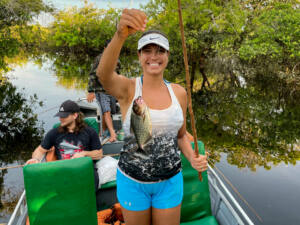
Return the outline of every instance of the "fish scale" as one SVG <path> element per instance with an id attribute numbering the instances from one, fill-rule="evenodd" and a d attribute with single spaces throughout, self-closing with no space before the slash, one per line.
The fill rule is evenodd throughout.
<path id="1" fill-rule="evenodd" d="M 146 144 L 151 140 L 152 136 L 152 127 L 149 110 L 148 108 L 143 101 L 141 97 L 138 97 L 133 103 L 131 115 L 131 128 L 135 136 L 137 142 L 140 148 L 143 149 Z"/>

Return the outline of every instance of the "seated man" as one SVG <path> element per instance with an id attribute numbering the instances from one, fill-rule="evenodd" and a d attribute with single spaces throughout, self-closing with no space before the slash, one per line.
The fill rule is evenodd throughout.
<path id="1" fill-rule="evenodd" d="M 98 135 L 95 130 L 89 127 L 84 123 L 83 119 L 83 115 L 80 111 L 79 105 L 71 100 L 67 100 L 61 104 L 59 111 L 55 116 L 59 117 L 61 123 L 59 127 L 51 129 L 45 136 L 41 144 L 34 151 L 32 155 L 32 159 L 28 160 L 26 164 L 39 163 L 43 158 L 48 151 L 54 146 L 57 159 L 70 159 L 82 157 L 91 157 L 94 161 L 101 159 L 103 155 L 102 148 Z M 94 170 L 95 180 L 96 191 L 99 183 L 99 179 L 96 167 Z"/>
<path id="2" fill-rule="evenodd" d="M 112 142 L 116 141 L 116 137 L 117 137 L 114 129 L 112 120 L 111 115 L 112 114 L 116 111 L 116 99 L 112 96 L 107 94 L 103 88 L 102 84 L 100 83 L 98 78 L 96 74 L 96 72 L 101 56 L 101 54 L 96 57 L 96 58 L 91 70 L 89 74 L 88 91 L 88 93 L 87 98 L 88 102 L 92 102 L 95 98 L 96 97 L 98 103 L 101 108 L 104 123 L 103 124 L 103 130 L 104 132 L 107 128 L 108 129 L 110 136 L 109 141 Z M 119 61 L 116 70 L 120 70 L 120 63 Z M 110 43 L 109 42 L 108 40 L 106 44 Z M 103 135 L 103 133 L 100 134 Z"/>

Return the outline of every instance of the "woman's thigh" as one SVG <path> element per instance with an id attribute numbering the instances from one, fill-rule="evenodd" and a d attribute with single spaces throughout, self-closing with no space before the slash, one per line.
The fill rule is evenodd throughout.
<path id="1" fill-rule="evenodd" d="M 138 211 L 134 211 L 128 210 L 124 208 L 121 205 L 122 211 L 122 212 L 125 222 L 126 225 L 150 225 L 151 223 L 151 208 L 147 209 L 148 210 Z"/>
<path id="2" fill-rule="evenodd" d="M 152 224 L 155 225 L 179 225 L 180 223 L 180 216 L 181 204 L 177 206 L 172 208 L 164 209 L 160 209 L 152 208 Z"/>

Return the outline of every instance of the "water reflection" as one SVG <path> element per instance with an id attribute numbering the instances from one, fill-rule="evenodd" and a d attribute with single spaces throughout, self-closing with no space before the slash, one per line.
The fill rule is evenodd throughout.
<path id="1" fill-rule="evenodd" d="M 272 164 L 276 165 L 282 162 L 296 164 L 296 161 L 300 159 L 299 142 L 300 132 L 298 128 L 300 124 L 300 106 L 284 98 L 278 98 L 279 94 L 277 88 L 265 85 L 264 88 L 258 88 L 260 84 L 250 84 L 246 86 L 238 87 L 234 87 L 225 84 L 222 88 L 217 88 L 213 90 L 205 90 L 197 92 L 194 97 L 196 114 L 198 122 L 197 124 L 199 135 L 207 144 L 213 152 L 224 151 L 228 153 L 228 162 L 241 168 L 247 167 L 254 171 L 257 166 L 262 166 L 266 169 L 270 169 Z"/>
<path id="2" fill-rule="evenodd" d="M 88 75 L 91 69 L 96 56 L 92 56 L 84 55 L 84 56 L 68 54 L 59 56 L 58 54 L 47 53 L 46 58 L 44 55 L 42 61 L 40 62 L 48 64 L 50 59 L 51 64 L 50 68 L 54 73 L 57 78 L 57 84 L 62 87 L 66 89 L 87 90 L 88 79 Z M 138 60 L 136 54 L 129 55 L 126 53 L 120 56 L 121 68 L 120 73 L 128 77 L 133 77 L 141 75 L 141 71 Z"/>
<path id="3" fill-rule="evenodd" d="M 33 148 L 38 145 L 44 132 L 42 124 L 38 122 L 37 117 L 33 112 L 33 108 L 36 108 L 42 105 L 38 100 L 36 95 L 26 98 L 24 94 L 17 91 L 16 87 L 7 80 L 2 80 L 0 87 L 0 162 L 0 168 L 15 164 L 23 164 L 25 160 L 29 158 Z M 20 190 L 12 188 L 4 187 L 4 178 L 8 171 L 9 170 L 0 170 L 0 191 L 1 195 L 0 208 L 1 212 L 4 207 L 6 211 L 11 209 L 15 203 L 20 193 Z"/>

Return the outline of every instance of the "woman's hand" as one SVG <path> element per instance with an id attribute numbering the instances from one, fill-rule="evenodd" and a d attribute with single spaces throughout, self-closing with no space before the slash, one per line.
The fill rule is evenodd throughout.
<path id="1" fill-rule="evenodd" d="M 146 14 L 142 11 L 135 9 L 124 9 L 121 16 L 120 21 L 118 25 L 117 32 L 120 37 L 125 39 L 130 35 L 131 35 L 137 32 L 138 31 L 144 31 L 146 27 L 147 19 Z"/>
<path id="2" fill-rule="evenodd" d="M 208 166 L 208 163 L 207 158 L 208 154 L 207 151 L 205 155 L 198 155 L 198 156 L 197 158 L 194 154 L 190 161 L 191 164 L 193 168 L 199 172 L 203 172 L 207 170 Z"/>

